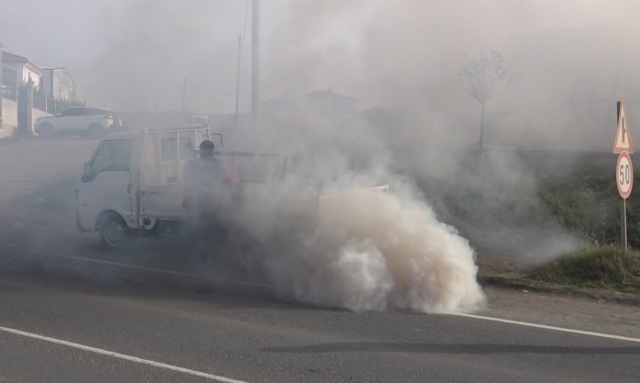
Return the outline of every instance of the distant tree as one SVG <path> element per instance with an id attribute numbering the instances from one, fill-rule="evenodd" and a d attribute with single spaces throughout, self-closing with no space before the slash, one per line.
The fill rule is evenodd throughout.
<path id="1" fill-rule="evenodd" d="M 479 150 L 483 151 L 484 147 L 485 129 L 485 114 L 488 101 L 492 99 L 496 92 L 506 89 L 511 80 L 509 74 L 509 70 L 504 63 L 503 55 L 496 51 L 492 51 L 489 55 L 482 54 L 472 57 L 467 57 L 467 61 L 463 64 L 461 73 L 459 74 L 461 82 L 469 89 L 470 95 L 480 103 L 481 109 L 480 133 L 479 142 Z"/>

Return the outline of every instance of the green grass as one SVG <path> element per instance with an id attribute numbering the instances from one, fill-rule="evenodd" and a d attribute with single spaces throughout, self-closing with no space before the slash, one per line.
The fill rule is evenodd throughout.
<path id="1" fill-rule="evenodd" d="M 613 246 L 606 246 L 602 247 L 594 247 L 567 254 L 534 270 L 529 276 L 530 278 L 543 281 L 557 283 L 570 286 L 600 288 L 633 293 L 640 293 L 640 253 L 635 251 L 629 251 Z"/>

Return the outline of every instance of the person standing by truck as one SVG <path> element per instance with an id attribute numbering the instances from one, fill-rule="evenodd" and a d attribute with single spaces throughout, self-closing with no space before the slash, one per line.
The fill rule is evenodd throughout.
<path id="1" fill-rule="evenodd" d="M 193 238 L 200 251 L 200 256 L 205 260 L 209 258 L 209 252 L 206 248 L 207 244 L 217 245 L 223 240 L 223 228 L 221 224 L 221 216 L 228 205 L 230 197 L 228 187 L 225 181 L 225 176 L 221 164 L 214 154 L 214 143 L 209 140 L 203 140 L 199 147 L 199 155 L 194 159 L 186 163 L 183 175 L 183 206 L 188 212 L 189 221 L 187 225 L 187 231 Z"/>

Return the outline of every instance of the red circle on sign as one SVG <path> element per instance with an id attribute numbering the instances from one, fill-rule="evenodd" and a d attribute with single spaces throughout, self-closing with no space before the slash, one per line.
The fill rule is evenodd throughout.
<path id="1" fill-rule="evenodd" d="M 631 193 L 633 186 L 633 168 L 630 156 L 626 151 L 622 151 L 619 155 L 617 162 L 616 169 L 616 182 L 618 190 L 620 195 L 623 199 L 627 199 Z"/>

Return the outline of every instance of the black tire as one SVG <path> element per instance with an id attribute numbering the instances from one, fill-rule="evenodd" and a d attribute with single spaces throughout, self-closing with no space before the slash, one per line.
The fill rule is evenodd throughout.
<path id="1" fill-rule="evenodd" d="M 41 124 L 38 127 L 37 132 L 40 136 L 44 138 L 48 138 L 53 137 L 54 133 L 54 129 L 51 123 L 46 122 Z"/>
<path id="2" fill-rule="evenodd" d="M 92 124 L 88 127 L 88 135 L 91 137 L 95 138 L 99 138 L 103 136 L 104 134 L 104 129 L 102 125 L 96 123 Z"/>
<path id="3" fill-rule="evenodd" d="M 117 213 L 104 213 L 100 219 L 98 225 L 98 229 L 101 242 L 104 247 L 108 249 L 112 249 L 119 248 L 125 245 L 131 239 L 130 231 L 123 219 Z"/>

